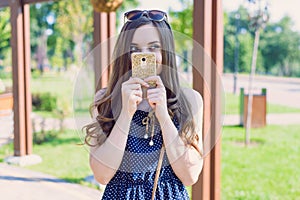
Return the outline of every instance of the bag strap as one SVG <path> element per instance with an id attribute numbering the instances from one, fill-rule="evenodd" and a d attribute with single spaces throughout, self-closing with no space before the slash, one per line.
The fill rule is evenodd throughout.
<path id="1" fill-rule="evenodd" d="M 153 189 L 152 193 L 152 197 L 151 200 L 154 200 L 156 192 L 158 181 L 160 173 L 160 172 L 162 165 L 164 155 L 164 151 L 165 151 L 164 145 L 163 144 L 161 149 L 158 163 L 155 176 Z"/>

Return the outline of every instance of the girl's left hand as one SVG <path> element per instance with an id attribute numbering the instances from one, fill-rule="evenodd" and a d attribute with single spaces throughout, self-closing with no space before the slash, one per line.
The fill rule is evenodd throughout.
<path id="1" fill-rule="evenodd" d="M 155 114 L 158 120 L 162 119 L 163 121 L 164 117 L 169 117 L 167 105 L 166 90 L 164 85 L 160 77 L 161 76 L 152 76 L 147 78 L 143 80 L 146 82 L 152 81 L 156 83 L 156 88 L 148 88 L 147 91 L 147 98 L 150 105 L 155 111 Z"/>

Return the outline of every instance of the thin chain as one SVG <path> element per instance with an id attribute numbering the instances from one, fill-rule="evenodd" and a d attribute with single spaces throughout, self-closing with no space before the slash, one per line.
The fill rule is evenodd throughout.
<path id="1" fill-rule="evenodd" d="M 145 133 L 146 132 L 144 136 L 145 139 L 148 139 L 149 131 L 149 126 L 151 126 L 151 135 L 150 133 L 151 138 L 149 144 L 151 146 L 155 145 L 154 144 L 153 140 L 155 127 L 155 114 L 154 110 L 153 110 L 149 112 L 148 116 L 147 116 L 142 120 L 142 124 L 145 125 L 146 125 L 146 129 Z"/>

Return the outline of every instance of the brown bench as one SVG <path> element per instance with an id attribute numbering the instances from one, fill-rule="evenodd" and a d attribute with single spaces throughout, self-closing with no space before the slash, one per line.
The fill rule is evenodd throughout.
<path id="1" fill-rule="evenodd" d="M 12 93 L 4 93 L 0 94 L 0 116 L 10 115 L 12 113 L 13 107 L 13 97 Z"/>

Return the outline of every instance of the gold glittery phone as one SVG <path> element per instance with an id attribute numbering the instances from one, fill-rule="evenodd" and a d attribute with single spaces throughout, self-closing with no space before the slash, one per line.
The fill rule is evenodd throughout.
<path id="1" fill-rule="evenodd" d="M 155 53 L 133 53 L 131 54 L 132 68 L 132 77 L 138 77 L 142 79 L 144 79 L 150 76 L 155 76 L 156 74 L 156 58 Z M 154 87 L 156 86 L 155 82 L 149 82 L 150 87 Z"/>

